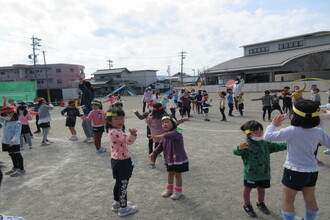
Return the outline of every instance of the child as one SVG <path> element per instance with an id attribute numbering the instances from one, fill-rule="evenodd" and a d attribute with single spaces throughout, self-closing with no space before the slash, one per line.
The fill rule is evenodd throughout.
<path id="1" fill-rule="evenodd" d="M 195 101 L 197 105 L 197 108 L 198 114 L 203 114 L 203 110 L 202 105 L 203 103 L 202 99 L 203 101 L 203 95 L 201 93 L 203 92 L 200 90 L 198 90 L 198 92 L 196 96 L 195 97 Z"/>
<path id="2" fill-rule="evenodd" d="M 274 97 L 273 98 L 271 109 L 271 112 L 275 111 L 273 110 L 277 110 L 281 113 L 279 114 L 283 114 L 283 112 L 280 106 L 279 102 L 280 98 L 278 97 L 276 93 L 275 93 L 270 94 Z"/>
<path id="3" fill-rule="evenodd" d="M 33 103 L 33 112 L 36 113 L 35 116 L 36 122 L 36 126 L 37 130 L 33 133 L 37 134 L 35 133 L 40 133 L 41 131 L 40 127 L 38 121 L 39 123 L 39 116 L 38 114 L 39 104 L 38 102 L 40 98 L 39 97 L 35 97 L 37 98 L 34 98 Z"/>
<path id="4" fill-rule="evenodd" d="M 169 106 L 171 113 L 171 115 L 174 117 L 176 117 L 176 113 L 177 103 L 176 103 L 174 98 L 172 94 L 170 94 L 169 96 L 168 94 Z"/>
<path id="5" fill-rule="evenodd" d="M 186 93 L 183 93 L 180 99 L 181 99 L 182 107 L 181 114 L 182 119 L 187 112 L 188 119 L 189 117 L 190 119 L 191 104 L 191 100 L 188 93 L 184 92 Z"/>
<path id="6" fill-rule="evenodd" d="M 145 120 L 145 121 L 150 129 L 150 134 L 153 135 L 159 135 L 164 133 L 164 131 L 161 124 L 161 118 L 167 114 L 163 107 L 161 103 L 154 103 L 152 107 L 153 107 L 151 112 L 147 117 Z M 150 160 L 149 167 L 153 169 L 154 167 L 155 169 L 155 161 L 157 160 Z M 149 144 L 149 152 L 152 152 L 153 150 L 153 146 Z M 155 141 L 154 148 L 156 149 L 158 145 L 158 143 L 159 142 Z"/>
<path id="7" fill-rule="evenodd" d="M 262 104 L 263 108 L 262 106 L 263 114 L 263 121 L 265 121 L 266 110 L 267 112 L 268 110 L 268 120 L 271 121 L 271 114 L 272 108 L 271 106 L 274 99 L 272 95 L 270 95 L 270 91 L 268 90 L 267 90 L 263 93 L 266 94 L 262 97 L 257 99 L 251 99 L 251 101 L 255 101 L 262 100 Z"/>
<path id="8" fill-rule="evenodd" d="M 10 157 L 12 158 L 13 168 L 5 173 L 6 175 L 10 175 L 11 177 L 15 177 L 20 176 L 25 174 L 23 158 L 20 151 L 20 138 L 22 125 L 20 121 L 18 120 L 18 116 L 14 109 L 10 107 L 0 107 L 0 122 L 2 125 L 3 133 L 1 141 L 2 143 L 2 151 L 8 151 Z"/>
<path id="9" fill-rule="evenodd" d="M 182 195 L 182 173 L 189 171 L 189 165 L 188 158 L 185 151 L 183 141 L 182 130 L 177 130 L 177 122 L 175 118 L 170 116 L 165 116 L 161 118 L 162 127 L 166 133 L 159 135 L 151 135 L 150 137 L 156 141 L 160 141 L 158 146 L 150 155 L 151 160 L 154 160 L 163 150 L 164 154 L 164 161 L 167 168 L 168 174 L 167 184 L 165 191 L 161 195 L 165 197 L 171 196 L 171 199 L 178 200 Z M 175 179 L 175 187 L 174 184 L 174 177 Z"/>
<path id="10" fill-rule="evenodd" d="M 133 171 L 134 164 L 131 159 L 131 153 L 127 146 L 133 144 L 136 139 L 137 135 L 137 129 L 129 129 L 130 134 L 126 135 L 122 130 L 122 126 L 124 125 L 125 121 L 125 112 L 120 108 L 112 108 L 107 111 L 106 124 L 111 150 L 111 164 L 113 175 L 113 177 L 116 181 L 113 191 L 114 199 L 115 200 L 112 206 L 112 211 L 118 211 L 118 216 L 124 216 L 138 212 L 138 207 L 134 206 L 131 206 L 130 202 L 127 202 L 127 189 L 128 183 Z"/>
<path id="11" fill-rule="evenodd" d="M 238 117 L 243 117 L 244 101 L 243 97 L 244 93 L 243 92 L 239 92 L 239 94 L 233 98 L 235 99 L 235 104 L 237 104 L 238 111 L 240 112 L 240 116 Z"/>
<path id="12" fill-rule="evenodd" d="M 17 104 L 17 108 L 16 112 L 18 116 L 18 120 L 22 123 L 22 126 L 20 140 L 20 147 L 22 151 L 23 149 L 24 143 L 24 139 L 26 140 L 28 144 L 30 149 L 32 149 L 32 147 L 31 134 L 30 136 L 31 131 L 29 125 L 29 121 L 33 120 L 32 119 L 32 116 L 28 110 L 27 112 L 27 107 L 25 102 L 21 102 Z"/>
<path id="13" fill-rule="evenodd" d="M 251 120 L 242 125 L 240 129 L 246 134 L 246 141 L 242 142 L 239 146 L 233 149 L 233 153 L 238 156 L 241 156 L 243 161 L 244 167 L 244 181 L 243 194 L 244 204 L 243 209 L 249 217 L 257 217 L 250 202 L 250 193 L 252 190 L 252 188 L 257 188 L 258 196 L 258 200 L 256 204 L 257 208 L 261 210 L 265 214 L 270 214 L 270 212 L 266 206 L 264 201 L 265 199 L 265 189 L 270 187 L 270 181 L 271 177 L 270 168 L 270 153 L 286 150 L 286 143 L 273 143 L 262 140 L 263 132 L 263 126 L 258 122 L 254 120 Z"/>
<path id="14" fill-rule="evenodd" d="M 222 91 L 221 94 L 219 91 L 218 93 L 220 97 L 219 106 L 220 111 L 222 115 L 222 120 L 220 121 L 224 122 L 228 121 L 226 119 L 225 112 L 226 96 L 226 92 Z"/>
<path id="15" fill-rule="evenodd" d="M 318 105 L 321 105 L 321 98 L 319 94 L 319 90 L 320 91 L 318 88 L 314 88 L 313 90 L 312 88 L 312 98 L 311 96 L 312 100 L 313 101 L 314 101 L 318 103 Z"/>
<path id="16" fill-rule="evenodd" d="M 104 129 L 106 114 L 102 109 L 102 104 L 100 100 L 96 100 L 96 99 L 91 102 L 92 108 L 93 110 L 87 115 L 89 116 L 82 116 L 81 119 L 86 120 L 91 120 L 92 126 L 93 127 L 94 143 L 97 151 L 95 152 L 100 153 L 104 153 L 106 152 L 106 148 L 101 147 L 101 141 L 104 130 Z"/>
<path id="17" fill-rule="evenodd" d="M 38 102 L 39 106 L 38 112 L 39 114 L 39 120 L 38 122 L 41 129 L 42 127 L 42 134 L 43 136 L 42 141 L 40 146 L 46 146 L 51 144 L 52 143 L 54 142 L 50 141 L 49 141 L 47 137 L 50 130 L 50 123 L 51 119 L 49 111 L 53 109 L 53 105 L 51 104 L 47 105 L 45 100 L 44 98 L 40 98 Z"/>
<path id="18" fill-rule="evenodd" d="M 321 108 L 320 106 L 320 123 L 317 127 L 324 129 L 324 121 L 326 120 L 330 120 L 330 111 L 325 108 Z M 317 159 L 317 155 L 319 146 L 320 146 L 322 145 L 318 143 L 317 147 L 314 153 L 315 157 L 317 161 L 318 165 L 322 165 L 325 164 L 321 161 Z M 329 150 L 328 148 L 327 150 Z"/>
<path id="19" fill-rule="evenodd" d="M 109 102 L 109 109 L 113 107 L 112 106 L 117 100 L 117 98 L 111 95 L 110 95 L 108 99 L 104 100 L 103 103 Z"/>
<path id="20" fill-rule="evenodd" d="M 202 107 L 204 115 L 204 121 L 210 121 L 210 119 L 208 117 L 209 107 L 211 106 L 210 104 L 212 101 L 212 99 L 208 100 L 208 96 L 209 97 L 207 93 L 204 93 L 203 98 L 203 102 L 202 106 L 204 107 Z"/>
<path id="21" fill-rule="evenodd" d="M 299 86 L 295 86 L 294 88 L 294 92 L 292 93 L 290 97 L 292 98 L 292 102 L 294 103 L 298 101 L 300 100 L 298 99 L 303 99 L 303 96 L 302 95 L 306 87 L 306 86 L 305 82 L 304 85 L 302 89 L 301 90 Z"/>
<path id="22" fill-rule="evenodd" d="M 132 110 L 133 113 L 141 120 L 146 119 L 151 112 L 152 114 L 153 108 L 153 102 L 148 102 L 147 105 L 148 112 L 144 112 L 142 115 L 135 109 Z M 152 154 L 153 148 L 153 140 L 149 138 L 150 133 L 150 129 L 148 125 L 147 126 L 147 134 L 149 150 L 149 154 L 148 154 L 149 156 L 151 152 Z"/>
<path id="23" fill-rule="evenodd" d="M 233 89 L 229 88 L 227 90 L 227 95 L 228 93 L 227 98 L 229 110 L 228 116 L 230 117 L 234 117 L 234 115 L 232 114 L 234 106 L 234 100 L 232 90 Z"/>
<path id="24" fill-rule="evenodd" d="M 283 187 L 282 208 L 282 212 L 284 219 L 288 220 L 295 219 L 294 201 L 297 193 L 301 191 L 304 198 L 306 210 L 306 219 L 311 220 L 315 218 L 318 208 L 315 196 L 315 188 L 318 176 L 319 167 L 315 158 L 314 153 L 318 144 L 319 143 L 328 148 L 330 148 L 330 137 L 320 128 L 314 128 L 320 124 L 320 116 L 319 106 L 314 102 L 310 100 L 300 100 L 294 104 L 291 114 L 291 126 L 275 131 L 276 127 L 281 126 L 285 119 L 285 115 L 277 115 L 272 122 L 267 128 L 264 135 L 264 139 L 270 141 L 287 141 L 287 156 L 284 165 L 284 172 L 282 180 Z"/>
<path id="25" fill-rule="evenodd" d="M 76 119 L 76 117 L 80 117 L 83 116 L 80 112 L 78 108 L 75 107 L 75 101 L 73 100 L 69 101 L 68 102 L 68 106 L 64 109 L 61 111 L 61 115 L 64 116 L 66 116 L 66 122 L 65 126 L 69 127 L 70 132 L 72 136 L 71 137 L 69 140 L 73 141 L 77 141 L 78 140 L 77 133 L 75 129 Z"/>
<path id="26" fill-rule="evenodd" d="M 283 108 L 283 112 L 286 113 L 290 111 L 291 111 L 292 107 L 292 101 L 291 94 L 289 90 L 290 90 L 290 87 L 286 86 L 285 86 L 282 92 Z"/>

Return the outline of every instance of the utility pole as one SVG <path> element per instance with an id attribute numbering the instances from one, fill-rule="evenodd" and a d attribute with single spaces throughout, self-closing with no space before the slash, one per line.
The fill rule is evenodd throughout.
<path id="1" fill-rule="evenodd" d="M 112 66 L 113 68 L 113 62 L 114 61 L 110 60 L 110 57 L 109 60 L 107 60 L 109 64 L 109 68 L 110 70 Z"/>
<path id="2" fill-rule="evenodd" d="M 170 66 L 168 66 L 167 71 L 169 79 L 169 88 L 171 91 L 171 79 L 170 70 Z"/>
<path id="3" fill-rule="evenodd" d="M 31 39 L 32 40 L 32 44 L 31 44 L 33 47 L 33 54 L 28 56 L 31 59 L 33 59 L 34 71 L 34 77 L 36 82 L 37 78 L 36 69 L 37 57 L 39 55 L 36 55 L 36 50 L 39 50 L 39 48 L 37 48 L 41 46 L 39 42 L 42 40 L 38 38 L 33 35 Z M 34 57 L 31 57 L 32 56 Z"/>
<path id="4" fill-rule="evenodd" d="M 181 85 L 183 85 L 183 59 L 185 59 L 187 54 L 187 52 L 184 52 L 183 49 L 180 53 L 179 51 L 179 55 L 181 58 L 181 65 L 180 63 L 181 67 Z"/>
<path id="5" fill-rule="evenodd" d="M 44 66 L 45 73 L 46 77 L 46 83 L 47 93 L 48 103 L 51 103 L 51 98 L 49 86 L 48 75 L 47 68 L 46 64 L 45 51 L 41 51 L 43 52 Z"/>
<path id="6" fill-rule="evenodd" d="M 193 73 L 194 79 L 193 77 L 194 81 L 194 86 L 195 84 L 195 69 L 192 69 L 194 74 Z"/>

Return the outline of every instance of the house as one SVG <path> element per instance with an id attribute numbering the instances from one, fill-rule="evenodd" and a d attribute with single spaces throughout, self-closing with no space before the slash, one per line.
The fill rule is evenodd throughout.
<path id="1" fill-rule="evenodd" d="M 330 79 L 330 31 L 322 31 L 279 39 L 242 46 L 244 54 L 243 56 L 226 61 L 211 67 L 200 75 L 206 85 L 222 85 L 239 75 L 243 77 L 247 83 L 272 82 L 280 82 L 291 81 L 303 78 L 317 78 Z"/>
<path id="2" fill-rule="evenodd" d="M 77 83 L 80 77 L 85 79 L 84 66 L 72 64 L 47 64 L 46 67 L 43 65 L 36 65 L 36 69 L 34 65 L 16 64 L 10 66 L 6 66 L 0 67 L 0 81 L 4 82 L 19 81 L 37 81 L 37 89 L 47 89 L 47 79 L 48 81 L 48 85 L 50 89 L 57 89 L 77 87 Z M 45 73 L 47 69 L 47 74 Z"/>
<path id="3" fill-rule="evenodd" d="M 91 75 L 93 76 L 91 82 L 92 85 L 96 94 L 101 95 L 106 95 L 117 89 L 123 85 L 132 87 L 135 92 L 139 94 L 143 94 L 143 92 L 146 86 L 156 81 L 156 74 L 157 70 L 139 70 L 131 71 L 126 68 L 115 68 L 111 69 L 106 69 L 98 70 Z"/>

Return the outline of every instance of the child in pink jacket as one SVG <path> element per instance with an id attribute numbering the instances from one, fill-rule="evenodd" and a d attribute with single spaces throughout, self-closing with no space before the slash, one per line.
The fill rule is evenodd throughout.
<path id="1" fill-rule="evenodd" d="M 32 116 L 28 110 L 27 111 L 27 106 L 25 102 L 20 102 L 17 104 L 17 108 L 16 112 L 18 116 L 18 120 L 22 123 L 22 126 L 20 140 L 20 147 L 23 151 L 24 139 L 26 140 L 28 144 L 30 149 L 32 149 L 31 132 L 29 125 L 29 121 L 33 120 L 32 119 Z"/>
<path id="2" fill-rule="evenodd" d="M 136 139 L 137 135 L 137 129 L 129 129 L 130 134 L 126 135 L 123 130 L 123 128 L 125 121 L 125 112 L 120 108 L 113 107 L 107 111 L 106 125 L 108 132 L 109 141 L 111 150 L 111 165 L 113 174 L 113 178 L 116 180 L 115 185 L 113 191 L 115 201 L 112 205 L 112 211 L 118 212 L 118 216 L 124 216 L 136 213 L 138 210 L 138 206 L 132 206 L 130 202 L 127 202 L 127 187 L 134 168 L 134 164 L 131 159 L 131 153 L 129 149 L 128 150 L 128 145 L 133 144 Z"/>
<path id="3" fill-rule="evenodd" d="M 97 151 L 97 153 L 102 153 L 106 152 L 106 148 L 101 147 L 101 141 L 104 130 L 104 129 L 106 114 L 102 109 L 102 104 L 100 100 L 94 100 L 91 102 L 92 108 L 93 110 L 87 115 L 89 116 L 82 116 L 81 119 L 86 120 L 91 120 L 93 129 L 94 141 L 95 146 Z"/>

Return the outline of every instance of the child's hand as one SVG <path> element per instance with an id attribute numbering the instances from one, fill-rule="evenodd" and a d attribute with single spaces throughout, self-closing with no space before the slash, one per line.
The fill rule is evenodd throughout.
<path id="1" fill-rule="evenodd" d="M 154 153 L 151 153 L 149 156 L 151 161 L 155 161 L 155 157 Z"/>
<path id="2" fill-rule="evenodd" d="M 80 118 L 84 120 L 88 117 L 85 116 L 81 116 Z"/>
<path id="3" fill-rule="evenodd" d="M 149 137 L 148 135 L 149 139 L 152 139 L 157 142 L 163 138 L 159 135 L 149 135 Z"/>
<path id="4" fill-rule="evenodd" d="M 11 141 L 8 145 L 10 146 L 8 147 L 12 147 L 14 144 L 15 143 Z"/>
<path id="5" fill-rule="evenodd" d="M 137 136 L 137 129 L 128 129 L 131 135 L 136 136 Z"/>
<path id="6" fill-rule="evenodd" d="M 278 115 L 276 115 L 272 121 L 271 124 L 272 125 L 276 127 L 277 127 L 281 126 L 284 120 L 285 120 L 285 116 L 280 114 Z"/>
<path id="7" fill-rule="evenodd" d="M 184 121 L 182 122 L 191 121 L 191 119 L 189 118 L 182 117 L 184 118 L 180 119 Z"/>
<path id="8" fill-rule="evenodd" d="M 132 109 L 131 112 L 135 113 L 138 112 L 136 109 Z"/>
<path id="9" fill-rule="evenodd" d="M 243 150 L 248 148 L 248 143 L 246 142 L 242 143 L 241 143 L 238 148 L 238 150 Z"/>

